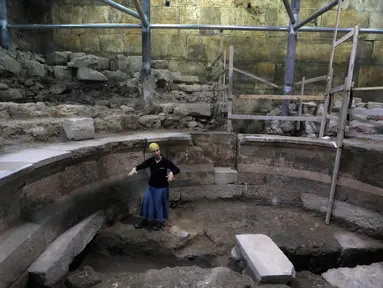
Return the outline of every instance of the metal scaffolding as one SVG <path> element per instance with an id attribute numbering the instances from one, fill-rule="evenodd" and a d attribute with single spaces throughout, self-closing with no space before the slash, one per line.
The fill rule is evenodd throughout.
<path id="1" fill-rule="evenodd" d="M 81 24 L 7 24 L 6 0 L 0 0 L 0 23 L 1 33 L 0 44 L 4 49 L 9 49 L 9 42 L 8 29 L 30 30 L 33 29 L 109 29 L 142 29 L 142 54 L 143 62 L 142 74 L 147 77 L 151 72 L 151 66 L 150 62 L 151 56 L 151 29 L 158 29 L 222 30 L 253 31 L 288 32 L 288 54 L 286 60 L 286 67 L 284 91 L 286 95 L 290 94 L 292 87 L 292 81 L 294 73 L 297 36 L 297 32 L 326 32 L 333 33 L 336 28 L 326 27 L 305 27 L 303 26 L 330 10 L 344 0 L 334 0 L 324 6 L 315 13 L 299 23 L 299 12 L 300 0 L 291 0 L 291 6 L 288 0 L 283 0 L 290 22 L 289 27 L 273 26 L 249 26 L 227 25 L 179 24 L 154 24 L 150 22 L 150 0 L 133 0 L 135 6 L 137 11 L 132 10 L 123 5 L 111 0 L 96 0 L 134 17 L 141 20 L 141 24 L 131 24 L 101 23 L 93 24 L 89 23 Z M 383 29 L 365 28 L 361 28 L 359 34 L 383 34 Z M 347 33 L 351 32 L 353 28 L 338 28 L 337 33 Z M 285 108 L 288 102 L 284 102 Z"/>

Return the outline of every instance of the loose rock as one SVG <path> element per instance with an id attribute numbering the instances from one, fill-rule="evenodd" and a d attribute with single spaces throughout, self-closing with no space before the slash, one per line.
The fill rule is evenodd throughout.
<path id="1" fill-rule="evenodd" d="M 382 287 L 383 271 L 383 262 L 379 263 L 375 263 L 367 266 L 357 266 L 354 268 L 345 268 L 331 269 L 326 272 L 322 274 L 322 277 L 334 287 L 355 288 L 361 288 L 359 287 L 368 288 L 373 288 Z"/>
<path id="2" fill-rule="evenodd" d="M 95 70 L 83 67 L 80 67 L 77 72 L 77 79 L 79 80 L 98 81 L 106 81 L 108 80 L 102 73 Z"/>
<path id="3" fill-rule="evenodd" d="M 95 137 L 94 122 L 92 118 L 74 118 L 70 119 L 65 119 L 63 123 L 63 127 L 65 132 L 68 139 L 73 140 L 80 140 L 91 139 Z"/>

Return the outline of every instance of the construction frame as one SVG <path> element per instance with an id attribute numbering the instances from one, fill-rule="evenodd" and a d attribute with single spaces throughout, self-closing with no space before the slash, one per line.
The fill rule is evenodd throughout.
<path id="1" fill-rule="evenodd" d="M 359 34 L 383 34 L 383 29 L 362 28 L 358 25 L 352 28 L 339 28 L 339 22 L 342 0 L 334 0 L 326 4 L 316 12 L 304 20 L 299 21 L 300 0 L 291 0 L 291 5 L 288 0 L 282 0 L 290 21 L 289 27 L 271 26 L 250 26 L 186 24 L 152 24 L 150 20 L 150 0 L 133 0 L 136 11 L 111 0 L 93 0 L 103 3 L 141 20 L 141 24 L 116 24 L 112 23 L 94 24 L 11 24 L 7 23 L 7 13 L 6 0 L 0 0 L 0 46 L 8 50 L 10 46 L 9 29 L 27 30 L 32 29 L 98 29 L 129 29 L 142 28 L 142 67 L 141 76 L 146 80 L 151 74 L 151 29 L 182 29 L 215 30 L 259 31 L 282 32 L 288 33 L 286 64 L 283 87 L 279 86 L 253 74 L 233 67 L 234 46 L 230 45 L 229 54 L 229 62 L 227 67 L 226 52 L 222 52 L 222 41 L 220 47 L 220 54 L 209 67 L 219 63 L 222 68 L 213 79 L 219 79 L 220 86 L 218 90 L 223 91 L 223 101 L 227 114 L 228 130 L 232 129 L 231 121 L 236 119 L 243 120 L 268 120 L 297 121 L 299 127 L 301 121 L 313 121 L 321 123 L 318 139 L 322 139 L 326 134 L 329 120 L 334 119 L 339 122 L 336 142 L 331 141 L 336 149 L 336 153 L 326 216 L 325 223 L 329 225 L 337 181 L 346 123 L 352 100 L 352 91 L 383 90 L 383 87 L 364 87 L 354 88 L 353 76 L 358 38 Z M 297 32 L 327 32 L 334 33 L 333 42 L 327 75 L 307 79 L 303 77 L 302 81 L 294 82 L 294 75 L 296 56 Z M 237 72 L 276 88 L 283 88 L 283 95 L 239 95 L 240 99 L 259 99 L 282 100 L 282 116 L 242 115 L 233 114 L 233 72 Z M 352 38 L 352 45 L 347 76 L 343 84 L 337 87 L 332 87 L 333 75 L 333 62 L 335 48 Z M 335 28 L 325 27 L 303 27 L 307 24 L 338 5 Z M 302 102 L 307 100 L 324 101 L 324 111 L 322 117 L 308 116 L 302 116 Z M 319 81 L 328 81 L 323 95 L 304 95 L 305 84 L 312 83 Z M 331 114 L 331 105 L 335 93 L 342 93 L 342 105 L 339 119 Z M 299 102 L 298 116 L 288 116 L 288 109 L 291 100 Z M 293 86 L 301 86 L 301 95 L 292 95 Z M 345 33 L 343 37 L 337 39 L 338 33 Z M 229 82 L 226 85 L 226 73 Z"/>

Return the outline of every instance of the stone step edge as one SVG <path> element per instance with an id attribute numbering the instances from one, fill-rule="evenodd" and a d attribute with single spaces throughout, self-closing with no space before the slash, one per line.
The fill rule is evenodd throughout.
<path id="1" fill-rule="evenodd" d="M 180 132 L 154 133 L 148 133 L 143 132 L 126 135 L 105 137 L 96 139 L 77 141 L 70 141 L 45 145 L 39 148 L 34 148 L 26 149 L 16 152 L 4 154 L 0 155 L 0 166 L 9 167 L 13 168 L 0 171 L 0 186 L 18 177 L 22 177 L 36 169 L 46 165 L 52 164 L 57 161 L 68 160 L 71 158 L 76 158 L 80 155 L 88 154 L 94 151 L 104 150 L 106 154 L 113 146 L 113 151 L 116 152 L 119 145 L 124 149 L 140 144 L 141 145 L 145 142 L 156 142 L 160 144 L 168 142 L 181 142 L 190 143 L 192 138 L 190 133 Z"/>
<path id="2" fill-rule="evenodd" d="M 8 287 L 11 282 L 18 281 L 18 278 L 23 278 L 28 277 L 28 273 L 25 273 L 28 267 L 38 258 L 48 245 L 64 232 L 98 211 L 102 210 L 105 199 L 104 186 L 101 188 L 90 193 L 86 193 L 76 196 L 67 196 L 47 206 L 36 212 L 23 222 L 16 224 L 0 234 L 0 287 Z M 96 206 L 91 203 L 93 198 Z M 78 209 L 82 206 L 82 210 Z"/>
<path id="3" fill-rule="evenodd" d="M 333 211 L 332 209 L 331 218 L 347 224 L 351 226 L 355 230 L 359 230 L 364 233 L 375 238 L 383 239 L 383 214 L 376 212 L 340 201 L 334 199 Z M 305 193 L 301 193 L 300 198 L 304 209 L 316 212 L 322 214 L 326 214 L 328 207 L 328 198 L 321 197 L 313 194 Z"/>
<path id="4" fill-rule="evenodd" d="M 98 211 L 79 222 L 58 236 L 30 266 L 28 269 L 30 279 L 36 284 L 41 285 L 46 285 L 50 286 L 55 284 L 63 277 L 67 274 L 70 264 L 76 256 L 80 254 L 100 230 L 104 222 L 104 211 Z"/>

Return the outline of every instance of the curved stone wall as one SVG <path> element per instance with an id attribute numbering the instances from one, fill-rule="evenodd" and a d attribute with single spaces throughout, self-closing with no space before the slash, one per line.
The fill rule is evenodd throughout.
<path id="1" fill-rule="evenodd" d="M 171 200 L 176 202 L 192 201 L 202 199 L 235 198 L 252 199 L 256 204 L 283 206 L 298 206 L 321 213 L 325 213 L 335 155 L 333 143 L 326 140 L 317 141 L 312 139 L 262 135 L 238 135 L 226 133 L 197 133 L 142 133 L 77 142 L 51 144 L 1 156 L 0 161 L 0 244 L 0 256 L 0 287 L 6 287 L 21 278 L 22 274 L 55 238 L 82 219 L 99 210 L 105 209 L 108 217 L 114 219 L 137 213 L 147 182 L 148 173 L 141 172 L 130 178 L 126 177 L 129 169 L 150 156 L 146 148 L 149 142 L 155 141 L 160 143 L 162 153 L 173 160 L 181 169 L 181 173 L 171 185 Z M 383 178 L 381 172 L 383 160 L 383 146 L 346 140 L 342 155 L 339 182 L 332 219 L 340 220 L 352 227 L 379 238 L 383 238 Z"/>

